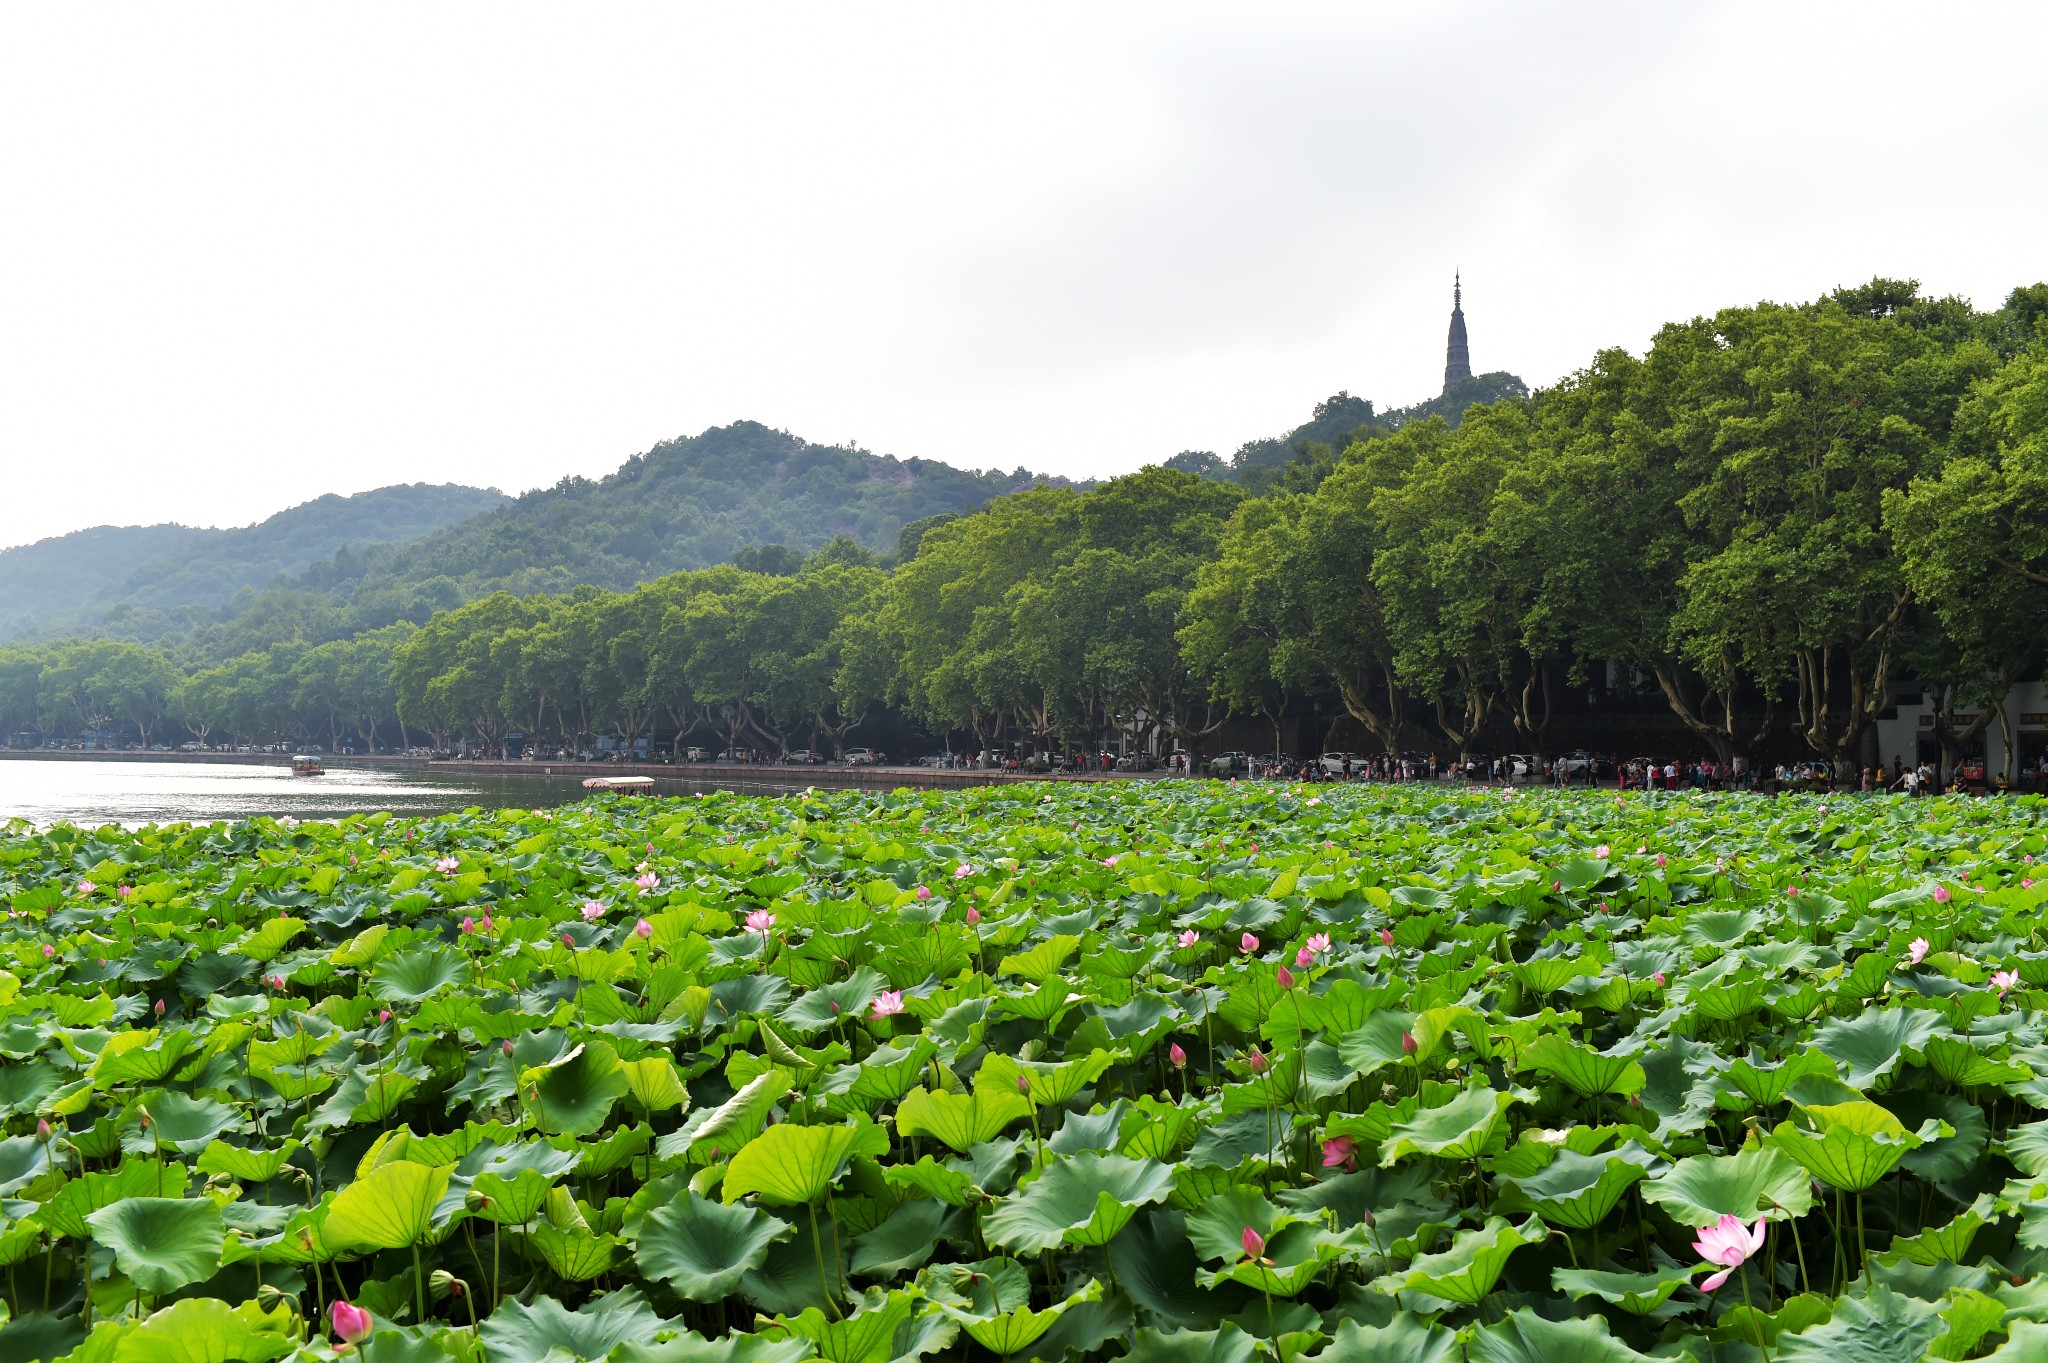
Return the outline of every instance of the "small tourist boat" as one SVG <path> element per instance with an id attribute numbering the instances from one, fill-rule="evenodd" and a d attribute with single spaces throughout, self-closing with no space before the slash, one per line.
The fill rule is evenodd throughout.
<path id="1" fill-rule="evenodd" d="M 321 776 L 325 774 L 324 768 L 317 756 L 306 754 L 300 754 L 293 757 L 291 763 L 292 774 L 296 776 Z"/>
<path id="2" fill-rule="evenodd" d="M 643 776 L 621 776 L 617 777 L 594 777 L 585 779 L 582 784 L 585 789 L 645 794 L 652 793 L 655 785 L 654 778 Z"/>

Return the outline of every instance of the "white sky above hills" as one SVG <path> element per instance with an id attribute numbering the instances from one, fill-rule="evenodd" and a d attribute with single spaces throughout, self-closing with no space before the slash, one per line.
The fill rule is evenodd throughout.
<path id="1" fill-rule="evenodd" d="M 898 455 L 1095 477 L 1287 430 L 1340 387 L 1395 406 L 1437 393 L 1453 269 L 1463 270 L 1474 366 L 1548 383 L 1614 343 L 1640 350 L 1660 322 L 1761 298 L 1802 299 L 1882 272 L 1994 307 L 2012 286 L 2048 277 L 2048 107 L 2038 93 L 2048 9 L 2035 4 L 1508 5 L 518 6 L 13 6 L 0 11 L 0 546 L 102 523 L 242 524 L 318 495 L 423 479 L 522 489 L 610 469 L 657 441 L 742 417 Z"/>

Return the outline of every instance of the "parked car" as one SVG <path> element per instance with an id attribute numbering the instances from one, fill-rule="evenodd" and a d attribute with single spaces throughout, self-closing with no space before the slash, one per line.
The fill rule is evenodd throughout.
<path id="1" fill-rule="evenodd" d="M 1157 760 L 1148 753 L 1134 752 L 1118 758 L 1114 768 L 1121 771 L 1146 772 L 1155 770 L 1158 765 Z"/>
<path id="2" fill-rule="evenodd" d="M 1320 755 L 1319 764 L 1321 769 L 1326 775 L 1340 776 L 1345 773 L 1347 760 L 1351 767 L 1354 772 L 1363 764 L 1363 760 L 1356 754 L 1340 752 L 1327 752 Z"/>
<path id="3" fill-rule="evenodd" d="M 862 747 L 858 747 L 847 750 L 844 761 L 851 766 L 880 765 L 885 759 L 885 754 L 878 750 Z"/>
<path id="4" fill-rule="evenodd" d="M 1209 760 L 1209 768 L 1212 775 L 1225 776 L 1242 774 L 1250 770 L 1250 756 L 1242 752 L 1228 752 Z"/>
<path id="5" fill-rule="evenodd" d="M 781 759 L 784 763 L 799 765 L 818 764 L 824 762 L 823 754 L 811 749 L 797 749 L 786 752 Z"/>
<path id="6" fill-rule="evenodd" d="M 918 759 L 918 765 L 923 767 L 940 768 L 946 768 L 951 766 L 954 759 L 952 754 L 941 752 L 926 755 Z"/>
<path id="7" fill-rule="evenodd" d="M 685 762 L 706 762 L 710 760 L 711 754 L 708 749 L 696 746 L 690 746 L 685 749 L 684 758 Z"/>

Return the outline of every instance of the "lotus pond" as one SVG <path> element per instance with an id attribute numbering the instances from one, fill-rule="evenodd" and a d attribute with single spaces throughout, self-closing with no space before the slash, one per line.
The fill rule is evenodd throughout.
<path id="1" fill-rule="evenodd" d="M 764 1363 L 1117 1359 L 1146 1363 L 1624 1363 L 1631 1359 L 2048 1360 L 2048 953 L 2041 938 L 2043 803 L 1232 787 L 1169 782 L 770 799 L 601 800 L 560 810 L 96 829 L 0 826 L 1 1358 L 183 1363 L 359 1356 L 373 1363 Z"/>

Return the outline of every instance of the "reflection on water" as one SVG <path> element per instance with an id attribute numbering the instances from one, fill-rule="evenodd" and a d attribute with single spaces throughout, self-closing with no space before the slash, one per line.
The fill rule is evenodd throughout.
<path id="1" fill-rule="evenodd" d="M 206 822 L 265 814 L 314 819 L 385 810 L 407 814 L 438 813 L 473 806 L 539 808 L 571 802 L 586 794 L 576 779 L 335 768 L 318 778 L 294 777 L 284 765 L 126 762 L 122 761 L 0 760 L 0 822 L 19 816 L 41 826 L 65 820 L 90 827 L 111 822 L 128 826 L 179 821 Z"/>

